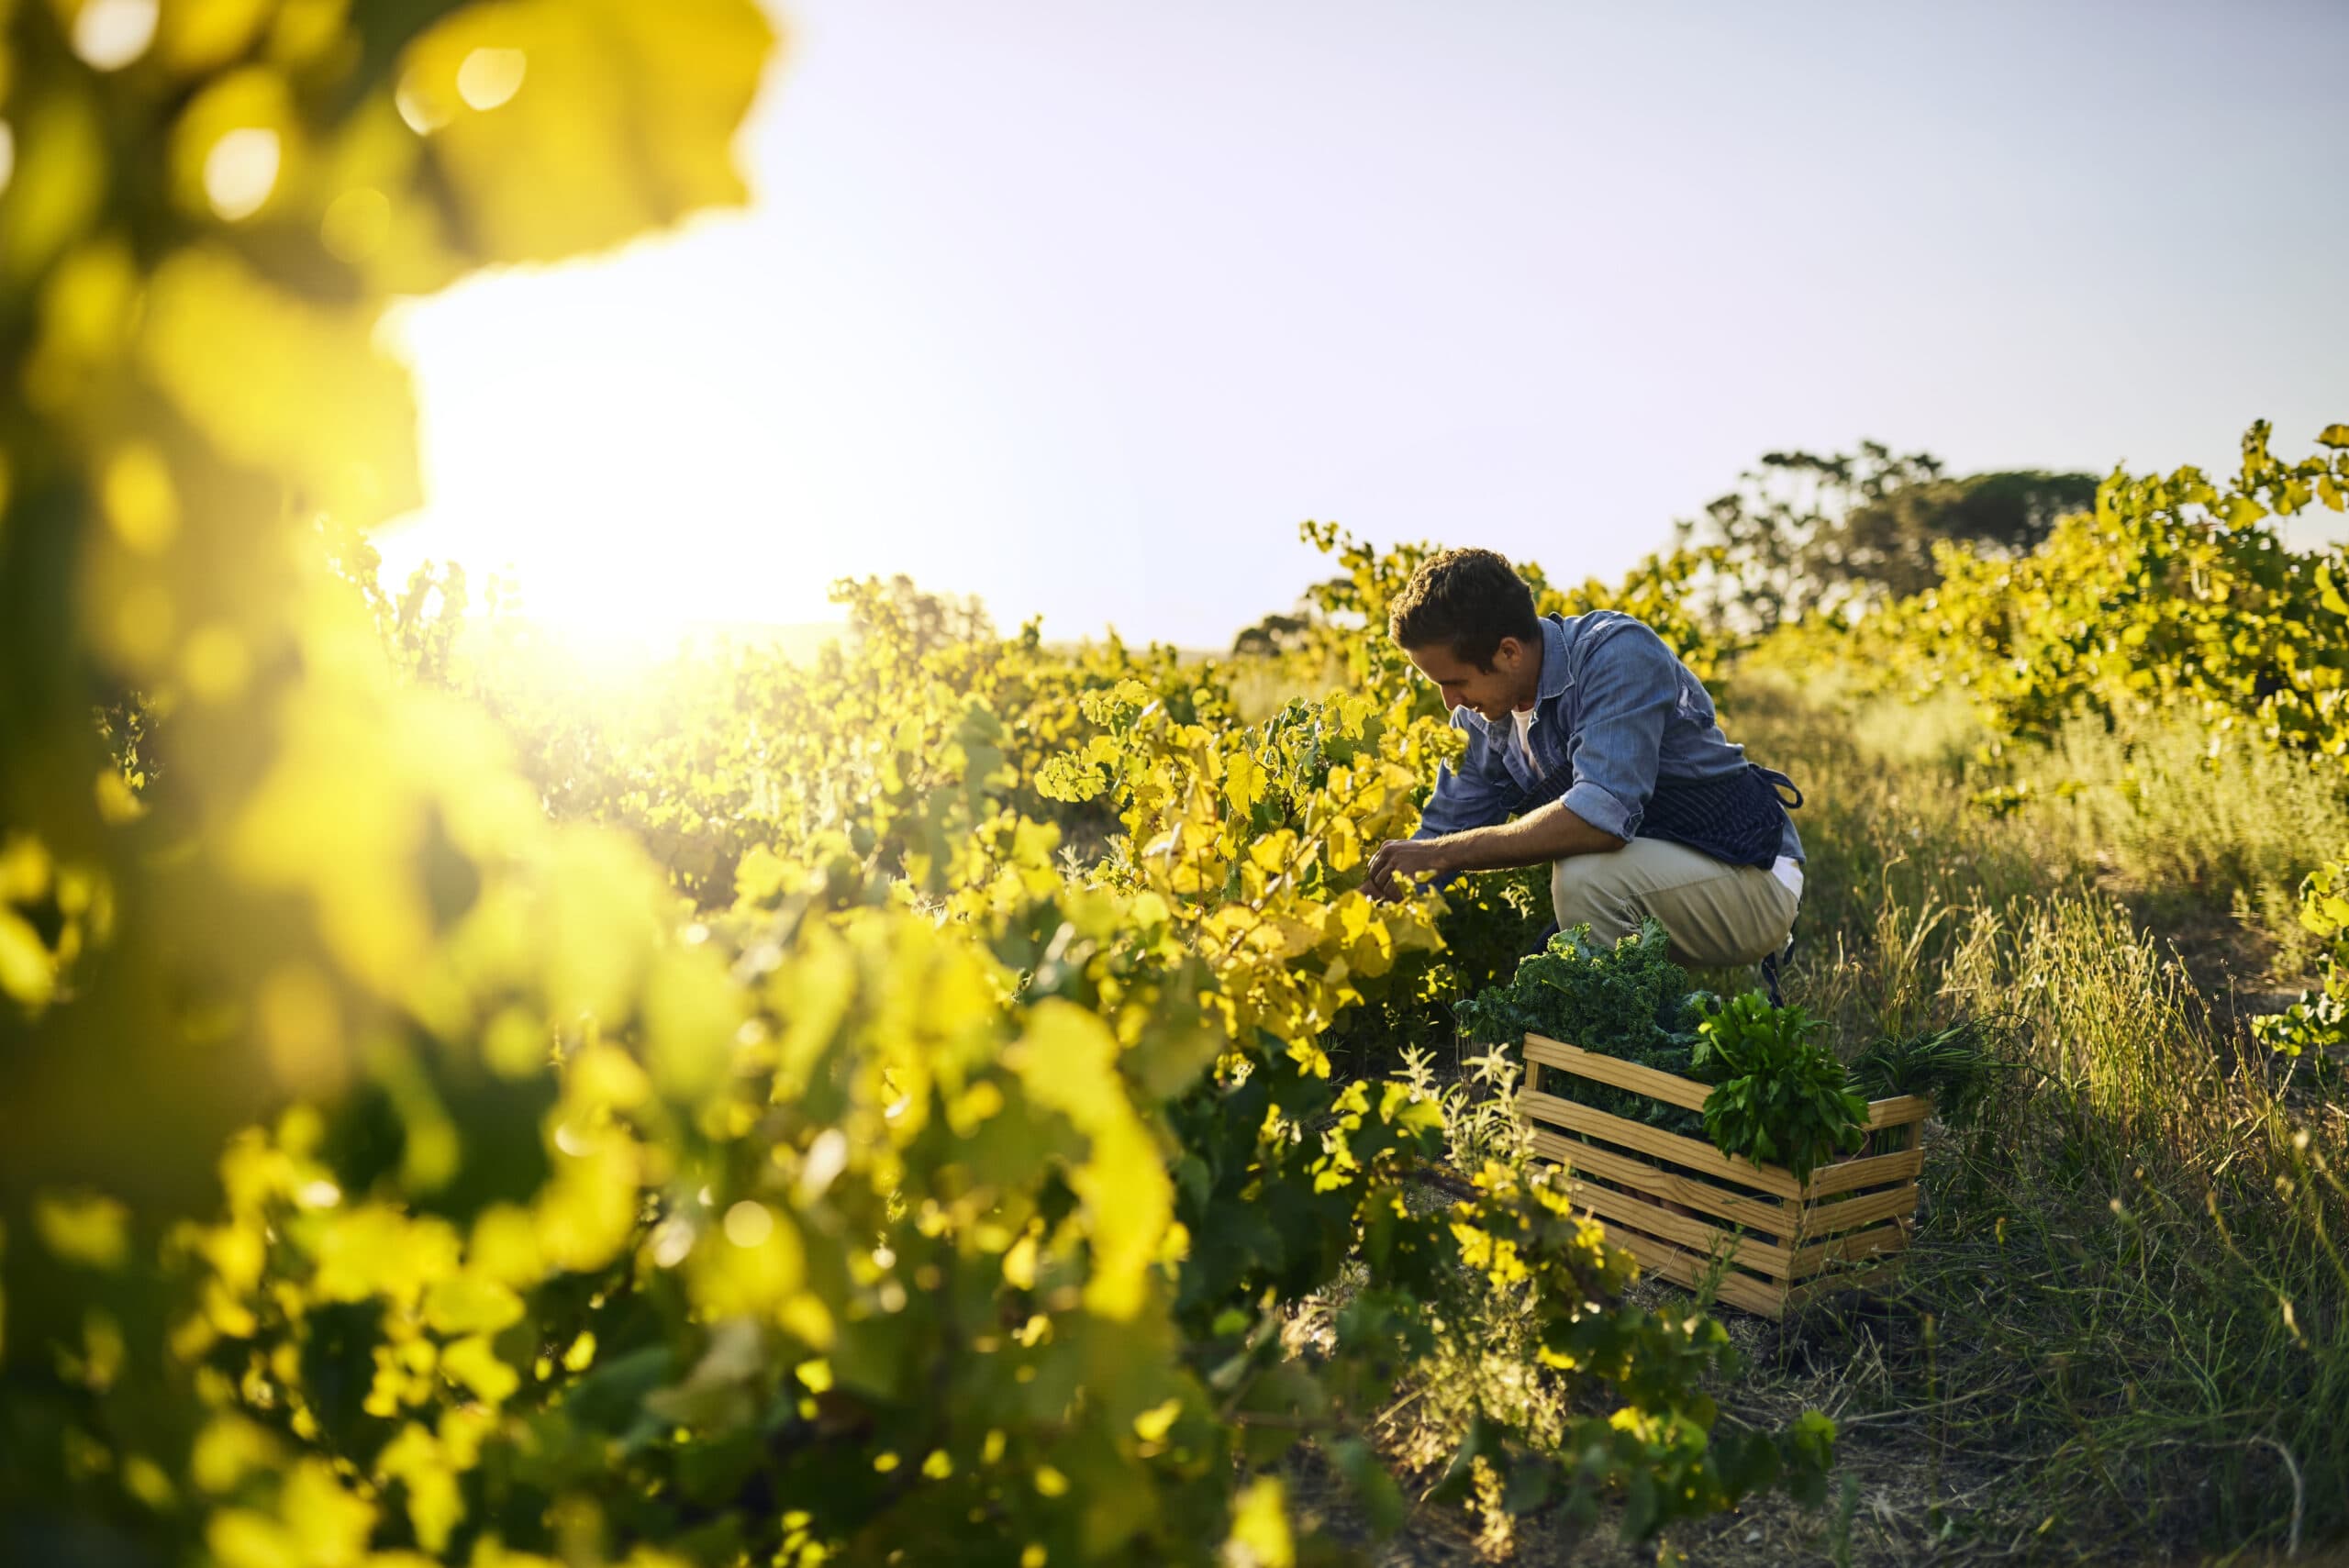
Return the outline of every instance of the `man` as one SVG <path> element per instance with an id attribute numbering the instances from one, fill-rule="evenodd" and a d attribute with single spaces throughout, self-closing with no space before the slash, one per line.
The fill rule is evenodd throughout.
<path id="1" fill-rule="evenodd" d="M 1724 739 L 1704 685 L 1646 625 L 1617 611 L 1539 617 L 1530 588 L 1497 552 L 1455 549 L 1426 561 L 1390 607 L 1390 633 L 1421 673 L 1437 685 L 1469 742 L 1458 770 L 1443 767 L 1413 839 L 1384 842 L 1370 861 L 1365 890 L 1383 900 L 1401 895 L 1406 876 L 1429 876 L 1441 884 L 1462 873 L 1553 863 L 1552 896 L 1561 929 L 1586 921 L 1602 942 L 1637 932 L 1644 916 L 1662 921 L 1680 962 L 1705 967 L 1752 964 L 1787 946 L 1801 888 L 1803 851 L 1778 789 L 1792 783 L 1745 760 L 1742 749 Z"/>

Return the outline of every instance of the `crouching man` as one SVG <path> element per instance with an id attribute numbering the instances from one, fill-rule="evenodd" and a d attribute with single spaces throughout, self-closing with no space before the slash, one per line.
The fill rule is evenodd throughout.
<path id="1" fill-rule="evenodd" d="M 1391 606 L 1390 633 L 1420 673 L 1436 684 L 1469 744 L 1457 770 L 1444 766 L 1413 839 L 1384 842 L 1370 861 L 1364 889 L 1382 900 L 1399 896 L 1411 875 L 1444 883 L 1462 873 L 1552 863 L 1552 897 L 1561 929 L 1586 921 L 1601 942 L 1636 932 L 1645 916 L 1662 922 L 1678 962 L 1705 967 L 1749 964 L 1776 955 L 1787 944 L 1801 889 L 1803 851 L 1780 791 L 1792 782 L 1753 762 L 1723 735 L 1704 685 L 1647 625 L 1617 611 L 1538 617 L 1531 590 L 1498 553 L 1455 549 L 1426 561 Z"/>

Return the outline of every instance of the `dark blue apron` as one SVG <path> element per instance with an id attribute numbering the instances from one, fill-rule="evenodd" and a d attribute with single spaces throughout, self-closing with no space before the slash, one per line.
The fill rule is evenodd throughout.
<path id="1" fill-rule="evenodd" d="M 1658 776 L 1635 835 L 1679 842 L 1727 863 L 1771 868 L 1782 850 L 1785 813 L 1804 804 L 1801 792 L 1786 774 L 1749 762 L 1740 772 L 1705 780 Z M 1544 777 L 1527 794 L 1520 814 L 1560 799 L 1574 784 L 1573 767 L 1567 763 Z M 1793 793 L 1790 802 L 1780 795 L 1781 787 Z"/>

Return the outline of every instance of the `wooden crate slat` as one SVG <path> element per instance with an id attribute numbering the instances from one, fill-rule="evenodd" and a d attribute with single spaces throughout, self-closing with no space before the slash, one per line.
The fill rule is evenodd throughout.
<path id="1" fill-rule="evenodd" d="M 1571 1170 L 1587 1173 L 1776 1236 L 1792 1236 L 1799 1221 L 1792 1202 L 1740 1195 L 1536 1125 L 1532 1136 L 1536 1154 L 1563 1162 Z"/>
<path id="2" fill-rule="evenodd" d="M 1634 1228 L 1709 1258 L 1718 1251 L 1730 1257 L 1732 1265 L 1787 1279 L 1795 1256 L 1786 1246 L 1764 1242 L 1752 1236 L 1740 1236 L 1689 1216 L 1676 1215 L 1653 1203 L 1591 1183 L 1572 1183 L 1569 1200 L 1604 1218 Z"/>
<path id="3" fill-rule="evenodd" d="M 1931 1114 L 1932 1103 L 1927 1098 L 1912 1095 L 1902 1095 L 1869 1103 L 1866 1128 L 1873 1129 L 1922 1121 Z"/>
<path id="4" fill-rule="evenodd" d="M 1912 1182 L 1897 1188 L 1829 1204 L 1801 1205 L 1735 1195 L 1580 1140 L 1536 1127 L 1532 1136 L 1537 1155 L 1563 1162 L 1570 1172 L 1577 1169 L 1781 1238 L 1799 1234 L 1808 1241 L 1889 1218 L 1905 1218 L 1914 1213 L 1919 1187 Z"/>
<path id="5" fill-rule="evenodd" d="M 1852 1229 L 1877 1220 L 1914 1215 L 1920 1189 L 1912 1183 L 1899 1187 L 1831 1203 L 1816 1203 L 1805 1206 L 1798 1236 L 1804 1243 L 1824 1236 Z"/>
<path id="6" fill-rule="evenodd" d="M 1631 1251 L 1644 1269 L 1692 1289 L 1709 1271 L 1708 1261 L 1629 1229 L 1609 1232 L 1609 1239 Z M 1720 1279 L 1716 1299 L 1775 1319 L 1782 1316 L 1787 1291 L 1781 1284 L 1758 1280 L 1729 1271 Z"/>
<path id="7" fill-rule="evenodd" d="M 1800 1198 L 1800 1188 L 1788 1173 L 1723 1153 L 1709 1143 L 1701 1143 L 1543 1093 L 1523 1091 L 1519 1097 L 1522 1111 L 1537 1119 L 1598 1138 L 1782 1197 Z"/>
<path id="8" fill-rule="evenodd" d="M 1799 1221 L 1798 1207 L 1794 1200 L 1738 1192 L 1537 1123 L 1531 1130 L 1536 1154 L 1562 1162 L 1575 1174 L 1587 1174 L 1700 1210 L 1713 1218 L 1780 1238 L 1792 1235 Z"/>
<path id="9" fill-rule="evenodd" d="M 1887 1256 L 1904 1250 L 1910 1237 L 1907 1228 L 1897 1223 L 1857 1231 L 1804 1247 L 1793 1255 L 1789 1277 L 1798 1283 L 1806 1283 L 1831 1264 L 1864 1260 L 1875 1256 Z"/>
<path id="10" fill-rule="evenodd" d="M 1922 1150 L 1907 1150 L 1889 1153 L 1843 1160 L 1815 1169 L 1806 1187 L 1806 1195 L 1817 1197 L 1915 1177 L 1922 1169 Z"/>
<path id="11" fill-rule="evenodd" d="M 1701 1110 L 1710 1092 L 1709 1086 L 1687 1078 L 1582 1049 L 1531 1032 L 1524 1039 L 1523 1051 L 1529 1062 L 1558 1068 L 1578 1076 L 1693 1110 Z"/>

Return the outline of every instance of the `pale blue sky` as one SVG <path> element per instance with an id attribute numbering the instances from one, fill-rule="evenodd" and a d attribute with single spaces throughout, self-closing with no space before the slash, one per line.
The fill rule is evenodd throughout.
<path id="1" fill-rule="evenodd" d="M 742 142 L 758 205 L 598 264 L 474 284 L 415 314 L 433 514 L 386 550 L 514 564 L 542 607 L 613 625 L 824 617 L 830 577 L 905 570 L 929 587 L 981 594 L 1006 627 L 1039 611 L 1058 638 L 1100 630 L 1213 647 L 1322 573 L 1296 524 L 1332 517 L 1364 537 L 1486 544 L 1564 576 L 1619 573 L 1765 450 L 1880 439 L 1974 467 L 2224 464 L 2251 417 L 2273 417 L 2286 452 L 2349 412 L 2348 4 L 1587 6 L 1556 2 L 803 0 L 785 13 L 794 41 Z"/>

